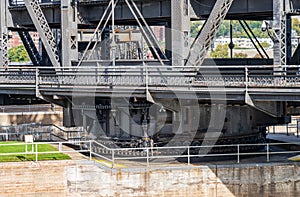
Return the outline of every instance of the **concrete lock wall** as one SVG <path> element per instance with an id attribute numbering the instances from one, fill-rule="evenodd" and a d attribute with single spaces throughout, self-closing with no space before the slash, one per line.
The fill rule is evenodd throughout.
<path id="1" fill-rule="evenodd" d="M 182 196 L 209 197 L 214 196 L 218 197 L 241 196 L 300 196 L 300 169 L 298 164 L 286 164 L 244 165 L 223 166 L 216 168 L 216 166 L 202 166 L 186 168 L 182 167 L 175 169 L 146 171 L 129 169 L 113 171 L 101 169 L 90 162 L 61 161 L 63 162 L 15 163 L 6 163 L 0 164 L 0 196 L 54 196 L 138 196 Z"/>
<path id="2" fill-rule="evenodd" d="M 58 112 L 34 112 L 14 113 L 0 113 L 0 125 L 4 126 L 11 125 L 11 123 L 15 125 L 22 124 L 39 123 L 48 124 L 61 125 L 62 123 L 62 112 Z"/>

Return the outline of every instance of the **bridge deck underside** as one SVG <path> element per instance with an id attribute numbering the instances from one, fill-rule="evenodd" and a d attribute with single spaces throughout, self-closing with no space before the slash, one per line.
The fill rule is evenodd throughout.
<path id="1" fill-rule="evenodd" d="M 273 0 L 235 0 L 226 18 L 228 19 L 251 20 L 273 20 Z M 136 0 L 137 3 L 143 15 L 147 20 L 149 24 L 162 24 L 171 20 L 171 11 L 170 0 L 160 1 L 156 0 L 150 1 L 144 1 Z M 82 25 L 90 25 L 99 21 L 108 3 L 105 1 L 85 1 L 81 0 L 78 4 L 78 12 L 80 16 L 79 26 Z M 205 0 L 191 0 L 190 15 L 192 19 L 206 18 L 210 13 L 214 5 L 215 1 Z M 49 24 L 52 25 L 59 25 L 61 20 L 61 14 L 60 1 L 49 2 L 45 1 L 41 5 L 41 6 Z M 26 10 L 25 6 L 21 4 L 9 6 L 12 14 L 12 18 L 15 28 L 17 25 L 22 26 L 33 26 L 32 22 Z M 116 8 L 115 15 L 116 24 L 124 24 L 128 25 L 136 23 L 130 11 L 124 2 L 120 2 Z M 292 1 L 294 9 L 300 9 L 300 3 L 297 1 Z"/>

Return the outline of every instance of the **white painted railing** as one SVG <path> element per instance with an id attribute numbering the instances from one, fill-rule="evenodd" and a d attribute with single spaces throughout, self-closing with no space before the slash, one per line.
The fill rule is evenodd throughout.
<path id="1" fill-rule="evenodd" d="M 87 141 L 79 141 L 75 143 L 69 142 L 42 142 L 24 143 L 4 144 L 0 144 L 0 148 L 6 146 L 32 146 L 31 151 L 24 150 L 24 152 L 20 152 L 0 153 L 0 156 L 13 155 L 29 155 L 27 154 L 35 155 L 35 161 L 38 161 L 38 156 L 42 154 L 65 153 L 87 153 L 90 161 L 94 157 L 99 158 L 107 161 L 111 163 L 111 168 L 115 168 L 118 161 L 126 160 L 131 161 L 142 160 L 148 168 L 151 164 L 151 160 L 158 159 L 173 159 L 182 158 L 186 159 L 187 166 L 191 164 L 191 158 L 210 157 L 218 157 L 222 161 L 224 156 L 228 157 L 236 158 L 236 163 L 240 163 L 243 156 L 265 156 L 267 162 L 271 162 L 271 156 L 275 155 L 290 154 L 299 154 L 300 150 L 293 150 L 295 151 L 287 150 L 275 151 L 271 150 L 275 147 L 286 146 L 300 146 L 300 142 L 290 143 L 276 143 L 254 144 L 240 144 L 224 145 L 202 146 L 187 146 L 165 147 L 152 147 L 130 148 L 110 148 L 94 140 Z M 199 149 L 207 149 L 209 150 L 213 148 L 221 148 L 223 149 L 228 148 L 235 149 L 235 151 L 223 153 L 212 153 L 206 154 L 200 152 L 196 154 L 191 154 L 192 150 Z M 38 145 L 42 144 L 46 144 L 53 145 L 58 147 L 58 151 L 38 152 Z M 80 145 L 81 149 L 79 150 L 64 150 L 62 145 L 69 145 L 71 144 L 76 145 Z M 256 147 L 260 147 L 261 151 L 252 152 L 240 151 L 245 147 Z M 127 152 L 125 151 L 140 153 L 135 156 L 125 154 L 121 155 L 119 153 Z M 100 147 L 108 152 L 105 154 L 97 152 L 95 147 Z M 157 154 L 165 150 L 169 150 L 170 154 Z M 262 151 L 262 146 L 264 148 Z"/>

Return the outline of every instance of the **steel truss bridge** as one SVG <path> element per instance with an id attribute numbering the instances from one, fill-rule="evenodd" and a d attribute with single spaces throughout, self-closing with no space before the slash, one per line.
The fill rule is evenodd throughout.
<path id="1" fill-rule="evenodd" d="M 0 76 L 0 103 L 4 105 L 38 102 L 48 102 L 58 104 L 64 107 L 64 126 L 83 126 L 86 132 L 97 138 L 105 136 L 124 140 L 136 135 L 145 139 L 158 133 L 166 135 L 176 131 L 183 134 L 196 130 L 198 143 L 203 139 L 203 133 L 209 130 L 208 122 L 214 122 L 214 130 L 221 130 L 220 137 L 226 139 L 230 137 L 244 139 L 249 143 L 261 141 L 265 126 L 288 122 L 291 115 L 300 114 L 300 44 L 293 51 L 291 42 L 292 28 L 292 17 L 300 14 L 300 2 L 296 0 L 167 0 L 4 0 L 0 5 Z M 238 20 L 254 45 L 261 58 L 236 59 L 232 58 L 211 60 L 206 58 L 217 33 L 224 20 Z M 9 64 L 8 47 L 11 32 L 17 32 L 21 39 L 30 57 L 32 64 L 19 67 Z M 273 41 L 273 59 L 269 57 L 245 20 L 255 20 L 264 21 L 262 27 Z M 110 106 L 104 109 L 94 109 L 94 114 L 84 109 L 75 109 L 72 99 L 76 97 L 82 98 L 82 104 L 85 104 L 84 98 L 93 95 L 95 104 Z M 192 117 L 197 117 L 190 100 L 196 100 L 200 107 L 200 115 L 206 119 L 199 123 L 198 128 L 193 128 Z M 191 21 L 206 20 L 195 38 L 191 39 Z M 120 109 L 125 107 L 126 103 L 119 106 L 112 106 L 111 99 L 128 98 L 129 113 L 125 113 Z M 159 42 L 151 26 L 164 27 L 159 34 L 164 34 L 164 43 Z M 220 109 L 227 105 L 223 118 L 209 108 L 214 104 Z M 33 41 L 31 32 L 37 32 L 40 39 L 39 48 Z M 186 105 L 180 106 L 177 100 L 184 100 Z M 151 114 L 151 105 L 155 105 L 157 109 Z M 229 48 L 233 52 L 234 42 Z M 165 123 L 160 125 L 164 116 Z M 134 107 L 134 104 L 145 107 Z"/>

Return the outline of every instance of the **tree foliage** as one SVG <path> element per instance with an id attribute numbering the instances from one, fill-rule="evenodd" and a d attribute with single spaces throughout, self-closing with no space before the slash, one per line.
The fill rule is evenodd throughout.
<path id="1" fill-rule="evenodd" d="M 270 44 L 266 42 L 262 42 L 260 43 L 263 48 L 269 48 L 270 46 Z"/>
<path id="2" fill-rule="evenodd" d="M 245 53 L 240 52 L 238 53 L 234 53 L 234 58 L 246 58 L 249 56 Z"/>
<path id="3" fill-rule="evenodd" d="M 213 58 L 229 58 L 228 45 L 224 45 L 218 44 L 213 52 L 210 53 L 210 56 Z"/>
<path id="4" fill-rule="evenodd" d="M 196 37 L 198 33 L 201 29 L 201 28 L 203 25 L 204 24 L 200 21 L 195 21 L 197 22 L 192 22 L 191 25 L 191 37 L 194 38 Z"/>
<path id="5" fill-rule="evenodd" d="M 8 53 L 10 62 L 26 62 L 30 61 L 29 55 L 28 54 L 24 46 L 25 45 L 19 45 L 19 46 L 11 48 L 12 49 L 9 49 Z"/>
<path id="6" fill-rule="evenodd" d="M 268 36 L 267 32 L 262 31 L 261 28 L 263 21 L 247 21 L 247 23 L 255 35 L 259 38 L 268 38 Z M 234 20 L 232 21 L 233 31 L 233 37 L 236 38 L 248 38 L 247 34 L 246 33 L 243 29 L 239 22 L 240 21 Z M 230 35 L 230 22 L 229 20 L 225 20 L 220 26 L 219 31 L 218 31 L 216 36 L 217 38 L 221 36 L 225 37 L 229 37 Z M 191 27 L 191 35 L 192 37 L 196 37 L 196 36 L 201 28 L 201 27 L 203 24 L 203 22 L 192 22 Z M 300 31 L 300 26 L 299 29 Z"/>
<path id="7" fill-rule="evenodd" d="M 297 35 L 300 35 L 300 22 L 298 18 L 293 18 L 292 21 L 292 28 L 296 31 Z"/>

